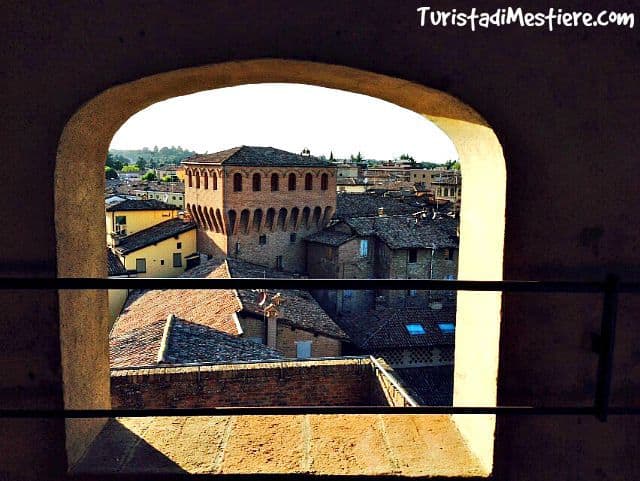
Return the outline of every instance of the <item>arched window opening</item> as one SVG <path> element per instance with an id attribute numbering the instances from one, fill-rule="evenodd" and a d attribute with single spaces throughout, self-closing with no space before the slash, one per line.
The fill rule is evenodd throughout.
<path id="1" fill-rule="evenodd" d="M 307 173 L 305 176 L 305 190 L 312 190 L 313 186 L 313 177 L 311 173 Z"/>
<path id="2" fill-rule="evenodd" d="M 279 176 L 277 173 L 273 173 L 271 176 L 271 191 L 275 191 L 274 192 L 279 190 Z"/>
<path id="3" fill-rule="evenodd" d="M 191 187 L 193 187 L 193 182 L 192 173 L 190 169 L 189 171 L 187 171 L 188 182 L 188 186 Z"/>
<path id="4" fill-rule="evenodd" d="M 206 206 L 205 206 L 203 210 L 204 218 L 205 219 L 208 230 L 209 230 L 213 231 L 214 229 L 212 221 L 209 215 L 209 211 Z"/>
<path id="5" fill-rule="evenodd" d="M 234 192 L 241 192 L 242 190 L 242 174 L 240 173 L 235 173 L 233 177 L 233 188 Z"/>
<path id="6" fill-rule="evenodd" d="M 216 172 L 213 172 L 212 177 L 212 184 L 213 190 L 217 190 L 218 188 L 218 177 Z"/>
<path id="7" fill-rule="evenodd" d="M 248 234 L 249 230 L 249 223 L 250 211 L 247 209 L 243 209 L 241 212 L 239 230 L 240 233 L 245 235 Z"/>
<path id="8" fill-rule="evenodd" d="M 259 208 L 254 211 L 253 217 L 252 228 L 252 232 L 260 232 L 262 223 L 263 213 L 262 209 Z"/>
<path id="9" fill-rule="evenodd" d="M 299 211 L 298 207 L 294 207 L 291 211 L 289 226 L 289 229 L 294 231 L 298 228 L 297 224 L 299 215 Z"/>
<path id="10" fill-rule="evenodd" d="M 299 226 L 303 229 L 308 229 L 308 227 L 309 219 L 311 211 L 309 207 L 304 207 L 303 209 L 301 222 Z"/>
<path id="11" fill-rule="evenodd" d="M 288 177 L 288 190 L 291 191 L 295 191 L 296 189 L 296 177 L 295 173 L 290 173 Z"/>
<path id="12" fill-rule="evenodd" d="M 316 206 L 313 211 L 312 222 L 311 220 L 312 227 L 318 227 L 322 211 L 321 207 L 317 206 Z"/>
<path id="13" fill-rule="evenodd" d="M 261 189 L 261 175 L 258 173 L 254 173 L 252 179 L 252 185 L 253 191 L 260 191 Z"/>
<path id="14" fill-rule="evenodd" d="M 282 207 L 279 211 L 278 215 L 277 224 L 277 229 L 280 229 L 281 231 L 285 231 L 286 229 L 287 209 Z"/>
<path id="15" fill-rule="evenodd" d="M 324 173 L 321 176 L 321 190 L 328 190 L 328 174 Z"/>
<path id="16" fill-rule="evenodd" d="M 196 185 L 196 189 L 199 189 L 200 187 L 200 175 L 198 171 L 196 171 L 195 181 Z"/>
<path id="17" fill-rule="evenodd" d="M 274 226 L 275 214 L 275 209 L 270 207 L 267 211 L 266 215 L 265 224 L 265 230 L 267 230 L 272 231 Z"/>
<path id="18" fill-rule="evenodd" d="M 204 185 L 204 189 L 208 189 L 208 175 L 205 171 L 203 175 Z"/>
<path id="19" fill-rule="evenodd" d="M 227 219 L 226 230 L 228 235 L 232 235 L 235 234 L 236 222 L 237 215 L 235 211 L 235 210 L 232 209 L 227 212 Z"/>

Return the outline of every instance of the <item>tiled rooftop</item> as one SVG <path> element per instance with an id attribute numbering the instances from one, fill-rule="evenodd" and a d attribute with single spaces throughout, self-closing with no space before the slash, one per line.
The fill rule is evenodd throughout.
<path id="1" fill-rule="evenodd" d="M 395 375 L 400 377 L 420 398 L 416 400 L 422 405 L 445 406 L 453 404 L 453 379 L 454 365 L 446 365 L 444 366 L 414 367 L 410 368 L 394 369 Z"/>
<path id="2" fill-rule="evenodd" d="M 305 238 L 304 241 L 310 242 L 332 246 L 339 246 L 352 239 L 355 238 L 355 235 L 348 233 L 338 231 L 331 228 L 327 228 Z"/>
<path id="3" fill-rule="evenodd" d="M 145 210 L 179 210 L 176 206 L 165 203 L 158 200 L 153 199 L 151 200 L 126 200 L 117 204 L 108 206 L 106 209 L 107 212 L 132 211 Z"/>
<path id="4" fill-rule="evenodd" d="M 114 249 L 119 254 L 124 255 L 157 243 L 160 241 L 170 238 L 197 228 L 196 224 L 192 222 L 186 222 L 182 219 L 178 218 L 174 218 L 158 224 L 143 230 L 122 238 L 119 243 Z"/>
<path id="5" fill-rule="evenodd" d="M 443 334 L 437 326 L 438 322 L 455 323 L 456 316 L 455 303 L 451 302 L 444 302 L 442 309 L 434 310 L 427 306 L 423 308 L 405 308 L 401 309 L 381 308 L 345 314 L 337 321 L 358 348 L 367 352 L 372 352 L 387 349 L 434 346 L 449 345 L 454 345 L 454 334 Z M 410 335 L 405 325 L 417 323 L 422 325 L 426 333 L 417 335 Z"/>
<path id="6" fill-rule="evenodd" d="M 107 256 L 108 276 L 115 276 L 126 275 L 127 271 L 126 269 L 118 257 L 107 247 Z"/>
<path id="7" fill-rule="evenodd" d="M 199 155 L 192 156 L 182 161 L 183 164 L 208 164 L 242 166 L 280 166 L 303 167 L 333 167 L 334 164 L 317 158 L 312 156 L 305 156 L 270 147 L 241 146 L 211 154 Z"/>
<path id="8" fill-rule="evenodd" d="M 425 204 L 419 201 L 408 203 L 389 197 L 381 195 L 369 193 L 360 194 L 344 193 L 337 193 L 337 200 L 335 217 L 342 219 L 352 217 L 374 216 L 378 214 L 378 209 L 383 208 L 385 214 L 389 215 L 400 214 L 410 214 L 425 208 Z"/>

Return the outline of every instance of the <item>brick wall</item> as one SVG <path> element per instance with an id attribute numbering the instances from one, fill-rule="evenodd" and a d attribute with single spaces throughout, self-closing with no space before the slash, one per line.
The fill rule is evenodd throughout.
<path id="1" fill-rule="evenodd" d="M 300 329 L 293 328 L 286 324 L 279 322 L 277 328 L 277 340 L 276 349 L 286 357 L 296 357 L 296 341 L 311 341 L 311 357 L 336 357 L 342 355 L 342 342 L 336 339 L 321 335 L 317 335 L 311 332 Z"/>
<path id="2" fill-rule="evenodd" d="M 348 405 L 403 405 L 402 396 L 388 380 L 377 375 L 368 358 L 315 361 L 304 361 L 213 366 L 197 366 L 126 370 L 111 370 L 111 388 L 112 404 L 114 408 L 209 407 L 240 406 Z"/>

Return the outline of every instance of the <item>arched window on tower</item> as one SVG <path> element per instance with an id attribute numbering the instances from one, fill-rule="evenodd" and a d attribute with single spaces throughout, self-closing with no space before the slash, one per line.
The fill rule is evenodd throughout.
<path id="1" fill-rule="evenodd" d="M 296 176 L 294 173 L 290 173 L 288 177 L 288 190 L 291 191 L 295 191 L 296 189 Z"/>
<path id="2" fill-rule="evenodd" d="M 204 175 L 204 189 L 208 189 L 208 175 L 206 171 L 203 175 Z"/>
<path id="3" fill-rule="evenodd" d="M 233 188 L 234 192 L 241 192 L 242 190 L 242 174 L 238 173 L 235 173 L 233 177 Z"/>
<path id="4" fill-rule="evenodd" d="M 307 173 L 305 176 L 305 190 L 312 190 L 313 186 L 313 177 L 311 173 Z"/>
<path id="5" fill-rule="evenodd" d="M 193 183 L 192 172 L 190 170 L 187 172 L 188 178 L 188 185 L 189 187 L 193 187 Z"/>
<path id="6" fill-rule="evenodd" d="M 324 173 L 321 176 L 321 190 L 327 190 L 328 188 L 328 174 Z"/>
<path id="7" fill-rule="evenodd" d="M 253 191 L 260 191 L 261 189 L 261 175 L 258 173 L 254 173 L 252 179 L 252 185 Z"/>
<path id="8" fill-rule="evenodd" d="M 196 171 L 195 182 L 196 180 L 196 189 L 199 189 L 200 187 L 200 175 L 198 171 Z"/>
<path id="9" fill-rule="evenodd" d="M 213 186 L 213 190 L 217 190 L 218 188 L 218 180 L 217 173 L 215 172 L 213 172 L 212 182 Z"/>
<path id="10" fill-rule="evenodd" d="M 271 176 L 271 191 L 278 191 L 279 189 L 279 177 L 277 173 L 273 173 Z"/>

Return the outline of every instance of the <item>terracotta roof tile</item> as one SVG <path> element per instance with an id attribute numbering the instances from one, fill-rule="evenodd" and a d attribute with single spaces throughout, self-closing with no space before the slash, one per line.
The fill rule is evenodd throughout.
<path id="1" fill-rule="evenodd" d="M 211 154 L 199 155 L 192 156 L 182 161 L 183 164 L 209 164 L 243 166 L 281 166 L 304 167 L 334 167 L 331 162 L 325 161 L 312 156 L 305 156 L 270 147 L 241 146 Z"/>

